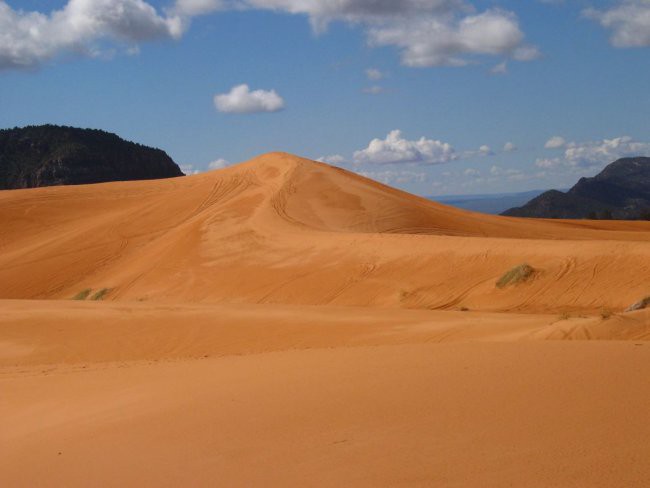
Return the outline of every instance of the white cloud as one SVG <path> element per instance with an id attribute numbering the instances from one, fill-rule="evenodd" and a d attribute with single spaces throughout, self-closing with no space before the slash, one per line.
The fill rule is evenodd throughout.
<path id="1" fill-rule="evenodd" d="M 367 78 L 372 81 L 377 81 L 382 79 L 386 76 L 378 69 L 374 68 L 370 68 L 365 71 L 366 75 Z"/>
<path id="2" fill-rule="evenodd" d="M 611 30 L 611 35 L 610 40 L 613 45 L 620 48 L 637 47 L 645 47 L 650 46 L 650 0 L 622 0 L 615 6 L 607 10 L 602 11 L 592 8 L 584 10 L 584 15 L 600 23 L 602 27 Z"/>
<path id="3" fill-rule="evenodd" d="M 572 172 L 579 172 L 585 169 L 604 166 L 618 159 L 626 157 L 650 155 L 650 142 L 644 142 L 634 141 L 629 135 L 610 139 L 604 139 L 600 141 L 570 142 L 563 145 L 565 149 L 562 157 L 548 158 L 541 158 L 536 160 L 535 165 L 540 168 L 555 170 L 568 170 Z"/>
<path id="4" fill-rule="evenodd" d="M 557 149 L 562 147 L 565 146 L 566 142 L 564 138 L 560 136 L 555 136 L 553 137 L 552 137 L 546 142 L 544 147 L 548 149 Z"/>
<path id="5" fill-rule="evenodd" d="M 531 60 L 539 54 L 536 48 L 526 44 L 515 13 L 493 8 L 479 13 L 467 0 L 178 0 L 161 14 L 146 0 L 69 0 L 65 6 L 49 15 L 36 11 L 13 10 L 4 0 L 0 0 L 0 69 L 37 66 L 63 53 L 94 53 L 101 42 L 133 44 L 158 38 L 180 38 L 194 17 L 217 11 L 254 9 L 306 15 L 316 33 L 323 32 L 331 22 L 338 21 L 359 26 L 364 30 L 371 45 L 396 47 L 400 50 L 403 63 L 410 66 L 465 65 L 475 61 L 476 56 L 506 56 L 516 60 Z M 382 73 L 372 67 L 367 74 L 373 80 Z"/>
<path id="6" fill-rule="evenodd" d="M 512 54 L 512 58 L 518 61 L 531 61 L 537 59 L 541 56 L 541 53 L 537 47 L 532 45 L 523 45 L 516 48 Z"/>
<path id="7" fill-rule="evenodd" d="M 208 169 L 211 170 L 223 169 L 227 167 L 231 164 L 228 160 L 221 158 L 218 159 L 213 161 L 208 164 Z"/>
<path id="8" fill-rule="evenodd" d="M 504 169 L 497 165 L 493 165 L 490 170 L 490 174 L 494 177 L 501 179 L 505 179 L 509 181 L 519 181 L 531 179 L 537 176 L 533 175 L 528 175 L 521 170 L 512 168 L 508 168 Z"/>
<path id="9" fill-rule="evenodd" d="M 506 74 L 508 71 L 507 61 L 504 61 L 494 66 L 490 71 L 491 74 L 497 75 L 502 74 Z"/>
<path id="10" fill-rule="evenodd" d="M 182 172 L 186 175 L 193 175 L 201 173 L 202 172 L 198 169 L 194 168 L 194 164 L 181 164 L 179 166 Z"/>
<path id="11" fill-rule="evenodd" d="M 192 17 L 209 13 L 218 10 L 228 8 L 224 1 L 220 0 L 177 0 L 174 8 L 174 12 L 179 15 Z"/>
<path id="12" fill-rule="evenodd" d="M 323 156 L 317 159 L 317 161 L 327 163 L 334 165 L 342 164 L 346 162 L 346 158 L 341 155 L 337 154 L 333 154 L 335 155 Z"/>
<path id="13" fill-rule="evenodd" d="M 465 170 L 464 170 L 463 174 L 466 176 L 480 176 L 480 171 L 473 168 L 469 168 Z"/>
<path id="14" fill-rule="evenodd" d="M 517 147 L 514 143 L 510 142 L 506 142 L 503 147 L 503 151 L 506 152 L 512 152 L 517 150 L 518 149 Z"/>
<path id="15" fill-rule="evenodd" d="M 535 163 L 535 166 L 545 169 L 551 169 L 556 168 L 562 164 L 562 160 L 559 158 L 538 158 Z"/>
<path id="16" fill-rule="evenodd" d="M 487 145 L 482 145 L 476 150 L 467 150 L 462 153 L 462 159 L 477 157 L 475 156 L 482 157 L 492 156 L 495 154 L 491 147 Z"/>
<path id="17" fill-rule="evenodd" d="M 227 113 L 246 114 L 264 112 L 276 112 L 282 110 L 285 105 L 284 100 L 273 90 L 268 91 L 264 90 L 259 90 L 251 91 L 247 84 L 242 84 L 234 87 L 227 93 L 215 95 L 214 100 L 215 107 L 221 112 Z"/>
<path id="18" fill-rule="evenodd" d="M 383 93 L 384 91 L 383 87 L 382 87 L 378 85 L 373 85 L 375 86 L 366 87 L 362 89 L 362 92 L 367 94 L 376 95 Z"/>
<path id="19" fill-rule="evenodd" d="M 445 15 L 457 10 L 467 11 L 468 8 L 464 0 L 242 0 L 230 2 L 243 7 L 282 11 L 293 14 L 304 14 L 308 16 L 313 27 L 318 33 L 326 29 L 328 24 L 334 21 L 344 21 L 352 23 L 377 24 L 388 22 L 397 17 L 407 17 L 427 15 Z"/>
<path id="20" fill-rule="evenodd" d="M 485 145 L 481 145 L 483 146 L 480 146 L 478 153 L 483 156 L 487 156 L 494 155 L 494 153 L 490 147 L 491 146 Z"/>
<path id="21" fill-rule="evenodd" d="M 357 173 L 363 176 L 377 181 L 378 181 L 387 185 L 417 183 L 423 183 L 427 180 L 427 176 L 424 172 L 393 170 L 386 170 L 384 171 L 361 171 Z"/>
<path id="22" fill-rule="evenodd" d="M 565 151 L 565 159 L 570 166 L 588 167 L 604 165 L 623 157 L 650 155 L 650 143 L 646 142 L 640 142 L 634 141 L 630 136 L 623 136 L 611 139 L 605 139 L 601 141 L 592 141 L 577 143 L 573 142 L 568 144 Z"/>
<path id="23" fill-rule="evenodd" d="M 450 144 L 435 140 L 422 137 L 418 140 L 408 140 L 403 138 L 400 130 L 393 130 L 383 139 L 373 139 L 365 149 L 355 152 L 353 158 L 355 163 L 385 164 L 406 163 L 433 164 L 441 164 L 457 159 L 456 152 Z"/>
<path id="24" fill-rule="evenodd" d="M 62 9 L 54 11 L 48 15 L 37 12 L 14 11 L 5 1 L 0 0 L 0 69 L 10 69 L 35 67 L 63 53 L 74 53 L 94 56 L 101 52 L 99 43 L 105 41 L 124 45 L 129 49 L 139 42 L 163 38 L 179 38 L 183 31 L 183 23 L 179 16 L 162 16 L 149 4 L 143 0 L 70 0 Z"/>
<path id="25" fill-rule="evenodd" d="M 401 50 L 403 64 L 411 66 L 466 65 L 477 55 L 491 55 L 508 56 L 516 60 L 525 61 L 533 59 L 539 55 L 538 49 L 526 43 L 515 14 L 501 9 L 490 9 L 479 13 L 467 0 L 235 0 L 224 0 L 213 8 L 237 8 L 264 9 L 308 16 L 313 29 L 318 33 L 324 32 L 330 22 L 339 21 L 362 26 L 365 30 L 370 44 L 376 46 L 394 46 Z M 195 2 L 212 3 L 207 0 L 178 0 L 179 3 Z M 366 76 L 375 76 L 381 73 L 374 72 Z"/>
<path id="26" fill-rule="evenodd" d="M 537 49 L 524 43 L 524 35 L 519 26 L 516 16 L 512 13 L 500 10 L 493 9 L 476 15 L 458 15 L 458 11 L 435 15 L 427 15 L 396 19 L 391 22 L 371 26 L 368 31 L 370 44 L 376 46 L 395 46 L 401 49 L 403 63 L 408 66 L 419 67 L 447 65 L 452 66 L 463 66 L 469 64 L 473 56 L 480 55 L 501 56 L 505 55 L 521 61 L 534 59 L 539 54 Z"/>

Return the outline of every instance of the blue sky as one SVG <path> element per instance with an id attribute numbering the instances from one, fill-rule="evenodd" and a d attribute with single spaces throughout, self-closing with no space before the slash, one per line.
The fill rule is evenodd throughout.
<path id="1" fill-rule="evenodd" d="M 149 0 L 0 1 L 0 127 L 50 123 L 106 129 L 125 138 L 164 149 L 190 172 L 248 159 L 268 151 L 283 150 L 314 159 L 321 158 L 395 186 L 424 195 L 487 193 L 570 186 L 581 176 L 592 175 L 618 157 L 636 154 L 650 155 L 650 0 L 601 1 L 327 0 Z"/>

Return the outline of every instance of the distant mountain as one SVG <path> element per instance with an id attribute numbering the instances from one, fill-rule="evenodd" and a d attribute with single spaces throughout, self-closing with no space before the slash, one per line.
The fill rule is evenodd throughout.
<path id="1" fill-rule="evenodd" d="M 177 164 L 163 151 L 124 140 L 114 134 L 98 130 L 48 125 L 0 130 L 0 190 L 60 185 L 73 185 L 114 181 L 157 179 L 184 176 Z"/>
<path id="2" fill-rule="evenodd" d="M 594 178 L 581 178 L 575 186 L 565 193 L 555 190 L 543 193 L 523 206 L 507 210 L 503 215 L 524 217 L 589 219 L 650 220 L 650 157 L 637 157 L 620 159 L 609 165 Z"/>
<path id="3" fill-rule="evenodd" d="M 531 199 L 543 193 L 546 190 L 534 190 L 526 192 L 493 194 L 461 195 L 432 196 L 428 198 L 434 201 L 464 209 L 489 214 L 499 214 L 512 207 L 522 205 Z"/>

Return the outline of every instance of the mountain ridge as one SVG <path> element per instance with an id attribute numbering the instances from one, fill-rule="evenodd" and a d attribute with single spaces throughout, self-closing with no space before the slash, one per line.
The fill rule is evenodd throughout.
<path id="1" fill-rule="evenodd" d="M 598 174 L 592 178 L 583 177 L 572 188 L 565 192 L 550 190 L 534 198 L 524 205 L 506 210 L 501 214 L 505 216 L 564 219 L 639 220 L 650 220 L 650 157 L 635 157 L 631 158 L 622 158 L 610 164 Z"/>

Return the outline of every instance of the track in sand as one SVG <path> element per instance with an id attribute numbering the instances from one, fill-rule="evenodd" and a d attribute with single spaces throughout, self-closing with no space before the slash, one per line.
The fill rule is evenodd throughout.
<path id="1" fill-rule="evenodd" d="M 650 476 L 649 422 L 650 310 L 622 313 L 625 307 L 650 293 L 650 222 L 543 221 L 480 215 L 431 202 L 332 167 L 279 152 L 226 169 L 185 178 L 0 192 L 0 487 L 242 486 L 645 487 Z M 535 269 L 532 279 L 499 289 L 495 282 L 510 269 L 525 262 Z M 87 289 L 107 292 L 103 301 L 69 299 Z"/>

